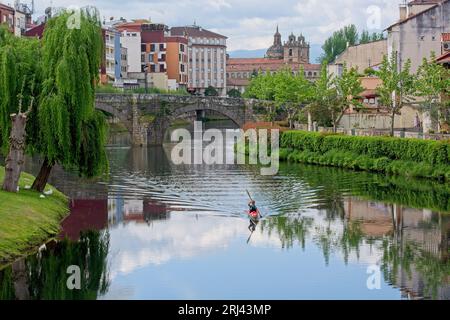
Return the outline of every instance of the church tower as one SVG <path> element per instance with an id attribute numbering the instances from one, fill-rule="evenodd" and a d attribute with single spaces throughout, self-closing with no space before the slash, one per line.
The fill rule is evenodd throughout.
<path id="1" fill-rule="evenodd" d="M 286 41 L 283 47 L 283 57 L 285 63 L 290 63 L 307 64 L 309 63 L 310 45 L 305 41 L 305 37 L 301 34 L 298 38 L 292 33 L 289 37 L 287 43 Z"/>
<path id="2" fill-rule="evenodd" d="M 276 32 L 274 36 L 274 42 L 272 46 L 267 50 L 266 57 L 272 59 L 283 59 L 283 48 L 281 35 L 279 31 L 278 25 L 277 24 Z"/>

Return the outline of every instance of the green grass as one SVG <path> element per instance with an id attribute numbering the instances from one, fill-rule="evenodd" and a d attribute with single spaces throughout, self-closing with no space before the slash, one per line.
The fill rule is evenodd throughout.
<path id="1" fill-rule="evenodd" d="M 9 193 L 4 191 L 0 191 L 0 266 L 12 261 L 44 243 L 59 232 L 62 219 L 68 214 L 68 199 L 60 192 L 48 185 L 46 190 L 53 189 L 53 194 L 44 199 L 40 198 L 40 194 L 33 191 L 25 190 L 24 187 L 32 184 L 34 177 L 26 173 L 22 173 L 20 181 L 20 193 Z M 0 181 L 2 184 L 4 177 L 4 167 L 0 167 Z"/>

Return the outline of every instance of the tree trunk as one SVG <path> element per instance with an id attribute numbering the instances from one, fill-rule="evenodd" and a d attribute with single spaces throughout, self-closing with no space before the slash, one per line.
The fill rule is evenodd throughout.
<path id="1" fill-rule="evenodd" d="M 3 186 L 3 190 L 10 192 L 17 192 L 18 185 L 23 163 L 24 163 L 25 136 L 25 132 L 27 120 L 27 115 L 23 113 L 19 112 L 18 114 L 11 114 L 12 126 L 10 138 L 10 150 L 6 160 L 5 172 L 5 176 Z"/>
<path id="2" fill-rule="evenodd" d="M 393 137 L 394 135 L 395 119 L 395 115 L 396 111 L 395 110 L 392 112 L 391 121 L 390 136 Z"/>
<path id="3" fill-rule="evenodd" d="M 27 266 L 24 258 L 13 263 L 12 268 L 13 280 L 15 295 L 17 300 L 30 300 L 30 294 L 28 280 Z"/>
<path id="4" fill-rule="evenodd" d="M 50 175 L 53 164 L 50 163 L 47 158 L 45 158 L 40 170 L 40 171 L 34 182 L 32 186 L 32 189 L 39 192 L 43 192 L 44 191 Z"/>

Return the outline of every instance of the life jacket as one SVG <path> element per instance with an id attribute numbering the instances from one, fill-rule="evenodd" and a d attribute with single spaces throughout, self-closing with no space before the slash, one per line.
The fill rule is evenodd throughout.
<path id="1" fill-rule="evenodd" d="M 259 212 L 257 211 L 250 211 L 249 214 L 251 217 L 257 219 L 259 215 Z"/>

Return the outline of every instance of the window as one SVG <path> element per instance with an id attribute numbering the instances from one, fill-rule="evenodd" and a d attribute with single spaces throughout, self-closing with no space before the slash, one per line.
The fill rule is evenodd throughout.
<path id="1" fill-rule="evenodd" d="M 184 64 L 181 64 L 181 72 L 185 72 L 185 68 Z"/>
<path id="2" fill-rule="evenodd" d="M 156 72 L 156 65 L 150 65 L 150 72 Z"/>
<path id="3" fill-rule="evenodd" d="M 146 44 L 141 44 L 141 52 L 146 52 L 147 48 Z"/>
<path id="4" fill-rule="evenodd" d="M 151 52 L 155 52 L 155 44 L 151 44 L 150 46 L 150 50 Z"/>
<path id="5" fill-rule="evenodd" d="M 159 50 L 162 51 L 164 51 L 164 44 L 160 44 L 159 46 Z"/>
<path id="6" fill-rule="evenodd" d="M 289 56 L 293 56 L 293 50 L 291 49 L 289 49 Z"/>
<path id="7" fill-rule="evenodd" d="M 180 51 L 183 52 L 185 51 L 185 47 L 184 44 L 180 44 Z"/>

